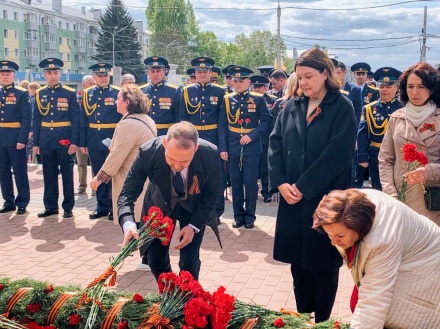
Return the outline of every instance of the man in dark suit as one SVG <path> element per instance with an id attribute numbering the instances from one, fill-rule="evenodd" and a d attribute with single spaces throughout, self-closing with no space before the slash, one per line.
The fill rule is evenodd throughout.
<path id="1" fill-rule="evenodd" d="M 173 248 L 180 250 L 180 259 L 179 264 L 180 270 L 187 270 L 198 280 L 201 263 L 199 253 L 206 225 L 210 226 L 220 241 L 215 210 L 216 202 L 221 192 L 221 169 L 220 160 L 216 146 L 202 139 L 198 139 L 198 132 L 191 123 L 183 121 L 170 127 L 166 136 L 158 137 L 142 146 L 139 154 L 135 161 L 125 182 L 118 200 L 118 210 L 119 222 L 124 232 L 124 246 L 133 238 L 138 238 L 137 228 L 133 215 L 134 203 L 142 191 L 145 182 L 148 177 L 150 182 L 144 199 L 143 214 L 147 213 L 150 206 L 156 206 L 175 221 L 179 221 L 180 231 L 176 237 L 180 240 Z M 147 259 L 152 272 L 157 280 L 161 273 L 171 271 L 169 252 L 169 246 L 163 246 L 160 240 L 156 239 L 147 247 Z"/>

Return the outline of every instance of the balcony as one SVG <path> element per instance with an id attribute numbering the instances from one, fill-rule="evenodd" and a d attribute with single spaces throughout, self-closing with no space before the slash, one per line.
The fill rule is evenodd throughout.
<path id="1" fill-rule="evenodd" d="M 97 41 L 98 39 L 98 34 L 89 34 L 89 38 L 92 40 Z"/>
<path id="2" fill-rule="evenodd" d="M 86 37 L 86 33 L 83 31 L 77 31 L 79 30 L 75 31 L 75 36 L 78 40 L 79 38 L 84 39 Z"/>
<path id="3" fill-rule="evenodd" d="M 28 30 L 34 30 L 38 31 L 39 29 L 39 24 L 36 22 L 25 22 L 25 29 Z"/>
<path id="4" fill-rule="evenodd" d="M 44 33 L 49 33 L 53 34 L 56 33 L 56 28 L 57 30 L 56 26 L 52 25 L 46 25 L 42 26 L 44 27 Z"/>
<path id="5" fill-rule="evenodd" d="M 54 50 L 58 49 L 56 47 L 56 43 L 52 42 L 44 42 L 45 51 L 52 50 Z"/>
<path id="6" fill-rule="evenodd" d="M 40 46 L 40 44 L 38 40 L 26 40 L 26 47 L 29 48 L 37 48 L 37 50 Z"/>
<path id="7" fill-rule="evenodd" d="M 38 65 L 40 61 L 39 57 L 28 57 L 27 59 L 29 67 L 30 66 L 36 66 Z"/>
<path id="8" fill-rule="evenodd" d="M 84 61 L 76 61 L 76 65 L 78 69 L 82 69 L 86 68 L 86 62 Z"/>
<path id="9" fill-rule="evenodd" d="M 76 53 L 83 54 L 81 53 L 86 53 L 86 47 L 84 46 L 77 46 L 75 47 Z"/>

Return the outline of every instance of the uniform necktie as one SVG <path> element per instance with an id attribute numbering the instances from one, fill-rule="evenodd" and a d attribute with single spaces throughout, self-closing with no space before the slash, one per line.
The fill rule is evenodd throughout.
<path id="1" fill-rule="evenodd" d="M 184 194 L 184 184 L 183 179 L 181 175 L 181 172 L 176 172 L 173 179 L 173 185 L 175 190 L 179 197 L 183 196 Z"/>

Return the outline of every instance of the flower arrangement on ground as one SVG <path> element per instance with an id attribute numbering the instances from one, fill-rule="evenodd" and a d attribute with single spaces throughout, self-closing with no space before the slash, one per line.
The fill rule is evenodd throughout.
<path id="1" fill-rule="evenodd" d="M 164 217 L 162 211 L 157 207 L 151 207 L 147 215 L 143 217 L 143 224 L 138 231 L 139 239 L 132 239 L 126 246 L 122 248 L 121 252 L 113 258 L 108 268 L 99 276 L 90 283 L 82 293 L 78 303 L 78 308 L 80 308 L 84 302 L 87 303 L 92 302 L 91 310 L 86 323 L 85 329 L 92 329 L 96 321 L 100 309 L 105 310 L 102 301 L 106 292 L 105 287 L 108 279 L 107 286 L 115 286 L 117 273 L 116 268 L 130 255 L 144 244 L 156 238 L 162 241 L 162 245 L 169 245 L 174 227 L 173 221 L 168 217 Z"/>
<path id="2" fill-rule="evenodd" d="M 213 293 L 206 292 L 186 271 L 178 275 L 168 273 L 162 276 L 160 287 L 161 293 L 151 293 L 144 295 L 123 292 L 107 291 L 101 303 L 105 310 L 99 309 L 93 329 L 133 329 L 137 328 L 164 329 L 194 329 L 198 328 L 215 329 L 239 329 L 245 324 L 247 328 L 262 329 L 274 328 L 297 329 L 307 328 L 326 329 L 347 329 L 349 325 L 332 320 L 316 324 L 310 321 L 308 316 L 285 310 L 277 312 L 252 304 L 243 303 L 226 293 L 226 288 L 220 287 Z M 0 328 L 31 329 L 84 329 L 91 310 L 91 303 L 85 303 L 78 309 L 78 302 L 81 297 L 81 289 L 75 286 L 57 287 L 49 283 L 26 279 L 14 281 L 7 278 L 0 278 L 0 314 L 5 314 L 0 320 Z M 172 321 L 163 315 L 173 317 Z"/>
<path id="3" fill-rule="evenodd" d="M 404 161 L 407 162 L 406 174 L 418 168 L 418 167 L 425 166 L 428 162 L 426 155 L 422 152 L 417 152 L 417 148 L 414 144 L 408 143 L 403 146 L 402 151 L 403 152 L 402 156 Z M 407 183 L 404 175 L 403 181 L 400 187 L 397 192 L 399 201 L 405 202 L 406 196 Z M 421 186 L 424 191 L 425 188 L 422 182 Z"/>

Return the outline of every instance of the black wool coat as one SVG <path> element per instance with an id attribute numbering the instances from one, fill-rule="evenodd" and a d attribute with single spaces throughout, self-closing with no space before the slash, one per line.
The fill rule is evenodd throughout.
<path id="1" fill-rule="evenodd" d="M 297 204 L 289 205 L 281 195 L 277 217 L 274 247 L 274 259 L 287 263 L 300 265 L 307 270 L 316 272 L 333 269 L 342 265 L 342 259 L 336 248 L 331 245 L 330 240 L 326 234 L 320 233 L 312 229 L 312 217 L 315 209 L 324 195 L 335 189 L 345 189 L 349 187 L 351 175 L 351 163 L 355 144 L 357 127 L 353 107 L 350 101 L 339 92 L 328 92 L 319 106 L 318 115 L 308 124 L 306 118 L 309 99 L 303 95 L 300 99 L 291 98 L 279 115 L 270 137 L 269 152 L 269 171 L 270 189 L 275 193 L 278 186 L 284 183 L 295 184 L 304 196 Z"/>

